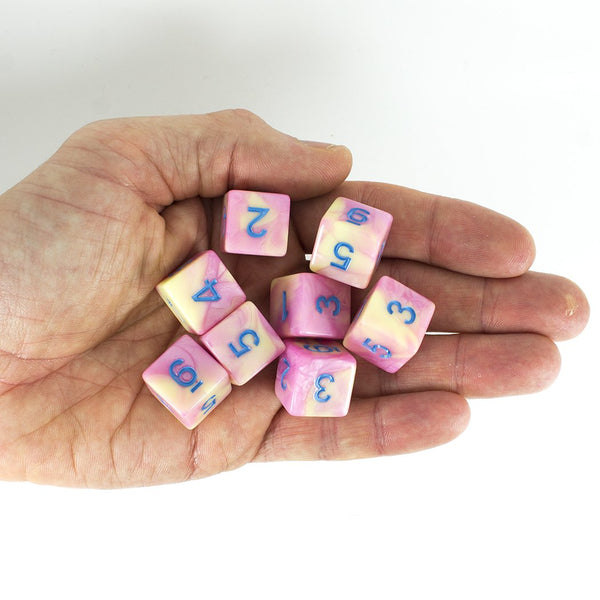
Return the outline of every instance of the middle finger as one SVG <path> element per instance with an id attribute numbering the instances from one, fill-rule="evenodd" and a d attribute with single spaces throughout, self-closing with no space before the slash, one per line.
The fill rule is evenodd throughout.
<path id="1" fill-rule="evenodd" d="M 518 334 L 478 334 L 426 335 L 419 352 L 395 374 L 389 374 L 364 361 L 359 362 L 353 393 L 359 398 L 391 395 L 429 390 L 442 390 L 454 392 L 470 398 L 477 397 L 496 397 L 537 392 L 547 387 L 557 376 L 560 366 L 560 356 L 554 343 L 546 337 L 538 334 L 522 333 Z"/>
<path id="2" fill-rule="evenodd" d="M 388 275 L 421 294 L 435 303 L 436 308 L 429 330 L 443 332 L 496 333 L 523 332 L 535 332 L 557 340 L 568 339 L 577 334 L 585 324 L 587 317 L 587 302 L 583 293 L 572 281 L 559 276 L 533 272 L 528 272 L 518 277 L 497 279 L 478 277 L 408 260 L 383 259 L 372 279 L 372 285 L 383 275 Z M 367 290 L 353 289 L 353 306 L 360 306 Z"/>

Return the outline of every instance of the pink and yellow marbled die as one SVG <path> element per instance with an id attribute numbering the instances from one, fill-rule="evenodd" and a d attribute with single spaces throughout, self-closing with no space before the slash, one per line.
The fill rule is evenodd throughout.
<path id="1" fill-rule="evenodd" d="M 157 291 L 187 331 L 200 335 L 204 333 L 242 304 L 247 299 L 243 291 L 214 251 L 210 250 L 196 256 L 156 286 Z"/>
<path id="2" fill-rule="evenodd" d="M 362 307 L 352 322 L 342 344 L 350 351 L 390 373 L 396 373 L 419 349 L 435 309 L 433 302 L 388 276 L 383 276 L 368 294 Z"/>
<path id="3" fill-rule="evenodd" d="M 270 323 L 281 337 L 310 337 L 330 339 L 342 339 L 350 323 L 350 287 L 344 284 L 315 273 L 299 273 L 274 279 L 271 284 L 270 297 Z"/>
<path id="4" fill-rule="evenodd" d="M 357 288 L 366 288 L 379 261 L 392 224 L 393 217 L 389 213 L 347 198 L 339 197 L 334 201 L 321 220 L 315 242 L 310 265 L 311 270 Z"/>
<path id="5" fill-rule="evenodd" d="M 188 429 L 194 429 L 231 391 L 231 383 L 226 370 L 198 344 L 190 336 L 184 335 L 172 345 L 143 372 L 142 377 L 152 394 Z"/>
<path id="6" fill-rule="evenodd" d="M 279 360 L 275 386 L 275 393 L 289 414 L 296 416 L 339 417 L 347 415 L 352 394 L 356 370 L 356 360 L 339 342 L 305 339 L 287 339 L 285 343 L 286 348 Z"/>
<path id="7" fill-rule="evenodd" d="M 255 305 L 251 302 L 245 302 L 231 314 L 201 337 L 201 341 L 212 354 L 227 371 L 233 384 L 242 385 L 248 381 L 283 352 L 285 347 L 282 341 Z"/>
<path id="8" fill-rule="evenodd" d="M 268 256 L 283 256 L 287 253 L 290 208 L 290 196 L 283 194 L 236 190 L 231 190 L 224 197 L 222 224 L 221 231 L 221 249 L 229 253 Z"/>

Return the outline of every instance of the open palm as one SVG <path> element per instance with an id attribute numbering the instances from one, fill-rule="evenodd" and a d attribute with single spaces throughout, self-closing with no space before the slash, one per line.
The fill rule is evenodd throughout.
<path id="1" fill-rule="evenodd" d="M 115 120 L 90 124 L 75 134 L 41 167 L 1 197 L 0 280 L 0 478 L 53 484 L 104 487 L 156 484 L 206 476 L 256 460 L 354 458 L 419 450 L 451 440 L 467 426 L 469 411 L 465 397 L 503 395 L 536 391 L 551 382 L 558 371 L 559 357 L 553 341 L 576 335 L 587 321 L 588 305 L 580 289 L 561 277 L 527 272 L 535 254 L 530 235 L 514 221 L 473 204 L 434 196 L 391 185 L 344 182 L 352 162 L 347 149 L 303 142 L 277 132 L 246 111 L 226 111 L 209 115 Z M 191 254 L 216 247 L 221 213 L 220 196 L 232 188 L 289 193 L 293 199 L 289 251 L 284 258 L 221 255 L 249 298 L 268 314 L 268 289 L 272 278 L 306 269 L 305 253 L 310 252 L 320 217 L 337 194 L 391 211 L 395 220 L 378 274 L 388 274 L 432 299 L 438 307 L 430 329 L 458 335 L 427 336 L 419 353 L 394 376 L 360 361 L 350 413 L 343 419 L 292 418 L 284 412 L 274 394 L 274 365 L 231 394 L 196 430 L 187 431 L 147 392 L 140 373 L 184 331 L 154 290 L 155 285 Z M 365 292 L 354 290 L 355 309 Z"/>

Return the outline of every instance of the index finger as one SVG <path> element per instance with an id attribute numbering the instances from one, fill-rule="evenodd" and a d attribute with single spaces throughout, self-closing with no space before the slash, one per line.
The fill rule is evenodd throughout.
<path id="1" fill-rule="evenodd" d="M 384 252 L 385 257 L 410 259 L 473 275 L 491 277 L 510 277 L 520 275 L 529 269 L 535 256 L 534 242 L 528 231 L 513 219 L 474 203 L 430 194 L 396 185 L 366 182 L 346 182 L 330 194 L 318 198 L 292 203 L 292 217 L 296 226 L 298 235 L 307 253 L 311 253 L 321 217 L 336 197 L 343 196 L 391 213 L 394 218 Z"/>

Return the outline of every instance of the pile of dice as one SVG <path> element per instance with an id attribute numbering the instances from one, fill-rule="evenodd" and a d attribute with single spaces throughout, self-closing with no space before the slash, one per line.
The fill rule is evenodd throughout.
<path id="1" fill-rule="evenodd" d="M 321 220 L 310 262 L 310 272 L 298 273 L 274 279 L 271 284 L 269 322 L 246 295 L 214 251 L 209 250 L 191 259 L 157 286 L 157 291 L 186 330 L 198 338 L 202 346 L 189 335 L 182 336 L 143 372 L 143 379 L 154 396 L 187 428 L 193 429 L 232 391 L 232 385 L 243 385 L 279 356 L 274 392 L 286 410 L 293 416 L 340 417 L 348 413 L 356 370 L 355 354 L 391 373 L 395 372 L 417 352 L 434 312 L 434 303 L 390 277 L 382 276 L 368 294 L 354 319 L 350 322 L 350 287 L 367 288 L 380 259 L 391 227 L 392 217 L 389 213 L 340 196 L 335 200 Z M 221 251 L 231 253 L 282 257 L 287 252 L 290 206 L 289 195 L 233 190 L 225 194 L 221 235 Z"/>

